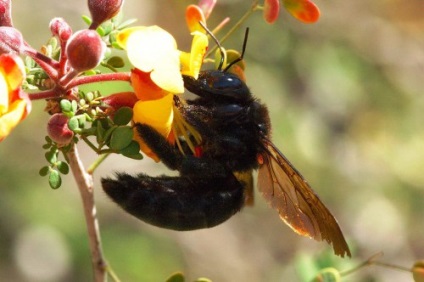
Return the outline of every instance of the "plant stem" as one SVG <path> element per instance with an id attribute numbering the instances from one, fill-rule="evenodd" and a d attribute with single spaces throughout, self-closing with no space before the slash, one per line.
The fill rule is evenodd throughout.
<path id="1" fill-rule="evenodd" d="M 254 0 L 252 4 L 248 11 L 245 13 L 233 27 L 219 40 L 220 44 L 221 44 L 236 30 L 250 17 L 250 15 L 260 8 L 260 7 L 257 0 Z M 215 46 L 204 56 L 207 57 L 215 52 L 215 50 L 219 47 Z"/>
<path id="2" fill-rule="evenodd" d="M 30 100 L 50 99 L 56 98 L 60 95 L 57 94 L 56 88 L 54 88 L 52 89 L 46 90 L 34 93 L 29 93 L 29 96 Z"/>
<path id="3" fill-rule="evenodd" d="M 87 170 L 87 171 L 89 174 L 93 174 L 93 173 L 98 166 L 111 154 L 109 153 L 104 153 L 106 154 L 101 154 L 89 167 Z"/>
<path id="4" fill-rule="evenodd" d="M 92 175 L 86 172 L 79 156 L 75 143 L 67 154 L 71 170 L 79 189 L 82 200 L 87 229 L 93 269 L 94 281 L 97 282 L 102 282 L 106 281 L 106 270 L 107 268 L 106 263 L 103 257 L 100 234 L 94 198 L 94 191 Z"/>
<path id="5" fill-rule="evenodd" d="M 82 76 L 74 78 L 66 87 L 69 89 L 79 85 L 98 82 L 109 81 L 125 81 L 130 82 L 130 73 L 106 73 L 104 74 L 100 74 L 88 76 Z"/>

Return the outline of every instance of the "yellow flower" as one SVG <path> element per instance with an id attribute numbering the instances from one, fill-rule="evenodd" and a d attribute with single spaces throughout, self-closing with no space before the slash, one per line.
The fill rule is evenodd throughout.
<path id="1" fill-rule="evenodd" d="M 31 104 L 26 93 L 21 90 L 21 85 L 25 77 L 25 71 L 23 63 L 20 57 L 14 54 L 2 54 L 0 57 L 0 141 L 10 134 L 11 130 L 16 127 L 19 122 L 24 119 L 31 109 Z"/>
<path id="2" fill-rule="evenodd" d="M 126 29 L 119 33 L 117 37 L 117 41 L 127 52 L 128 59 L 134 67 L 131 73 L 131 82 L 137 97 L 139 100 L 135 105 L 133 109 L 133 121 L 136 123 L 148 124 L 154 128 L 164 136 L 169 142 L 173 142 L 174 138 L 171 131 L 174 118 L 174 114 L 173 95 L 183 93 L 184 89 L 182 74 L 189 75 L 197 78 L 199 73 L 208 44 L 207 36 L 203 33 L 199 32 L 192 32 L 193 40 L 190 54 L 178 50 L 176 41 L 170 33 L 157 26 L 140 26 Z M 157 161 L 159 160 L 155 155 L 135 133 L 136 139 L 140 145 L 142 151 Z"/>

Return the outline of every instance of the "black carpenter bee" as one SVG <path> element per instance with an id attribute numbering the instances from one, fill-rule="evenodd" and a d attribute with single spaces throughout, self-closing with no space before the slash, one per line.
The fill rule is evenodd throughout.
<path id="1" fill-rule="evenodd" d="M 184 75 L 184 86 L 198 98 L 182 103 L 176 98 L 175 103 L 182 116 L 201 136 L 201 156 L 194 154 L 183 154 L 176 146 L 171 144 L 155 130 L 148 125 L 136 124 L 137 132 L 170 170 L 179 170 L 179 177 L 164 176 L 152 177 L 142 173 L 134 176 L 124 173 L 118 173 L 116 179 L 102 178 L 102 187 L 109 197 L 130 214 L 150 224 L 164 228 L 176 230 L 190 230 L 213 227 L 227 220 L 244 206 L 251 183 L 252 171 L 258 169 L 258 188 L 271 206 L 277 210 L 282 220 L 299 234 L 319 240 L 324 240 L 333 245 L 335 253 L 343 257 L 351 254 L 337 221 L 302 176 L 270 140 L 270 120 L 266 106 L 253 96 L 246 85 L 239 77 L 224 70 L 208 70 L 200 73 L 198 80 Z"/>

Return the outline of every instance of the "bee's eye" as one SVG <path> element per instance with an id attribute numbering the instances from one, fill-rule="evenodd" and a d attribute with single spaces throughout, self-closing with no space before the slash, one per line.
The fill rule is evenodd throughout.
<path id="1" fill-rule="evenodd" d="M 223 90 L 228 89 L 228 90 L 233 89 L 237 89 L 241 87 L 242 85 L 242 83 L 240 79 L 232 75 L 230 75 L 226 74 L 212 80 L 212 87 L 215 89 Z"/>

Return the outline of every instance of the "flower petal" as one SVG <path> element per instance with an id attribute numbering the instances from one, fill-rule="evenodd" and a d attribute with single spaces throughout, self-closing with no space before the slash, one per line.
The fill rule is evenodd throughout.
<path id="1" fill-rule="evenodd" d="M 152 26 L 136 30 L 128 36 L 125 47 L 130 61 L 135 67 L 145 72 L 149 72 L 153 70 L 157 64 L 161 61 L 163 57 L 173 53 L 176 49 L 176 42 L 172 35 L 159 27 L 155 26 Z"/>
<path id="2" fill-rule="evenodd" d="M 152 81 L 150 72 L 143 72 L 137 69 L 133 69 L 131 72 L 131 83 L 136 95 L 138 99 L 145 101 L 159 99 L 170 93 L 164 90 L 158 86 Z"/>
<path id="3" fill-rule="evenodd" d="M 133 109 L 133 119 L 135 123 L 140 123 L 149 125 L 156 129 L 163 136 L 167 137 L 170 133 L 173 119 L 173 96 L 174 95 L 170 94 L 160 99 L 145 101 L 138 101 L 135 105 Z"/>
<path id="4" fill-rule="evenodd" d="M 182 69 L 181 72 L 182 74 L 191 76 L 197 79 L 203 62 L 204 56 L 207 50 L 208 46 L 208 39 L 206 34 L 199 32 L 193 32 L 192 35 L 194 36 L 192 42 L 190 55 L 181 51 L 180 57 Z"/>
<path id="5" fill-rule="evenodd" d="M 170 94 L 160 99 L 147 101 L 138 101 L 135 105 L 133 109 L 133 121 L 136 123 L 140 123 L 150 125 L 162 135 L 166 138 L 168 138 L 171 132 L 172 123 L 173 119 L 173 96 L 174 95 Z M 153 159 L 157 162 L 160 160 L 152 150 L 147 146 L 142 138 L 135 131 L 134 138 L 140 145 L 140 150 Z"/>
<path id="6" fill-rule="evenodd" d="M 218 0 L 200 0 L 198 3 L 198 5 L 201 9 L 203 12 L 205 18 L 207 19 L 212 12 L 214 8 L 217 1 Z"/>
<path id="7" fill-rule="evenodd" d="M 151 26 L 149 27 L 142 27 L 132 28 L 119 33 L 118 38 L 120 43 L 127 51 L 128 58 L 133 66 L 145 73 L 150 73 L 151 79 L 156 85 L 166 91 L 174 93 L 184 93 L 184 88 L 183 81 L 180 72 L 179 52 L 174 38 L 168 32 L 157 26 Z"/>
<path id="8" fill-rule="evenodd" d="M 201 22 L 206 25 L 206 20 L 203 11 L 199 6 L 195 5 L 188 5 L 186 9 L 186 15 L 185 15 L 188 28 L 191 32 L 198 31 L 204 33 L 206 32 L 204 28 L 198 23 Z"/>
<path id="9" fill-rule="evenodd" d="M 263 15 L 266 22 L 270 24 L 274 23 L 278 18 L 280 7 L 280 0 L 265 0 L 264 2 L 264 6 Z"/>
<path id="10" fill-rule="evenodd" d="M 27 102 L 24 100 L 17 100 L 10 105 L 9 110 L 6 114 L 0 116 L 0 141 L 2 141 L 5 137 L 9 135 L 11 130 L 15 128 L 18 123 L 26 116 Z"/>
<path id="11" fill-rule="evenodd" d="M 283 2 L 284 6 L 289 13 L 294 17 L 299 20 L 305 23 L 312 23 L 316 22 L 319 18 L 320 16 L 320 12 L 318 7 L 312 2 L 308 0 L 283 0 Z"/>
<path id="12" fill-rule="evenodd" d="M 174 50 L 174 52 L 166 54 L 158 63 L 155 68 L 151 73 L 151 78 L 154 83 L 164 90 L 176 94 L 184 92 L 184 83 L 181 75 L 180 66 L 179 51 Z"/>

